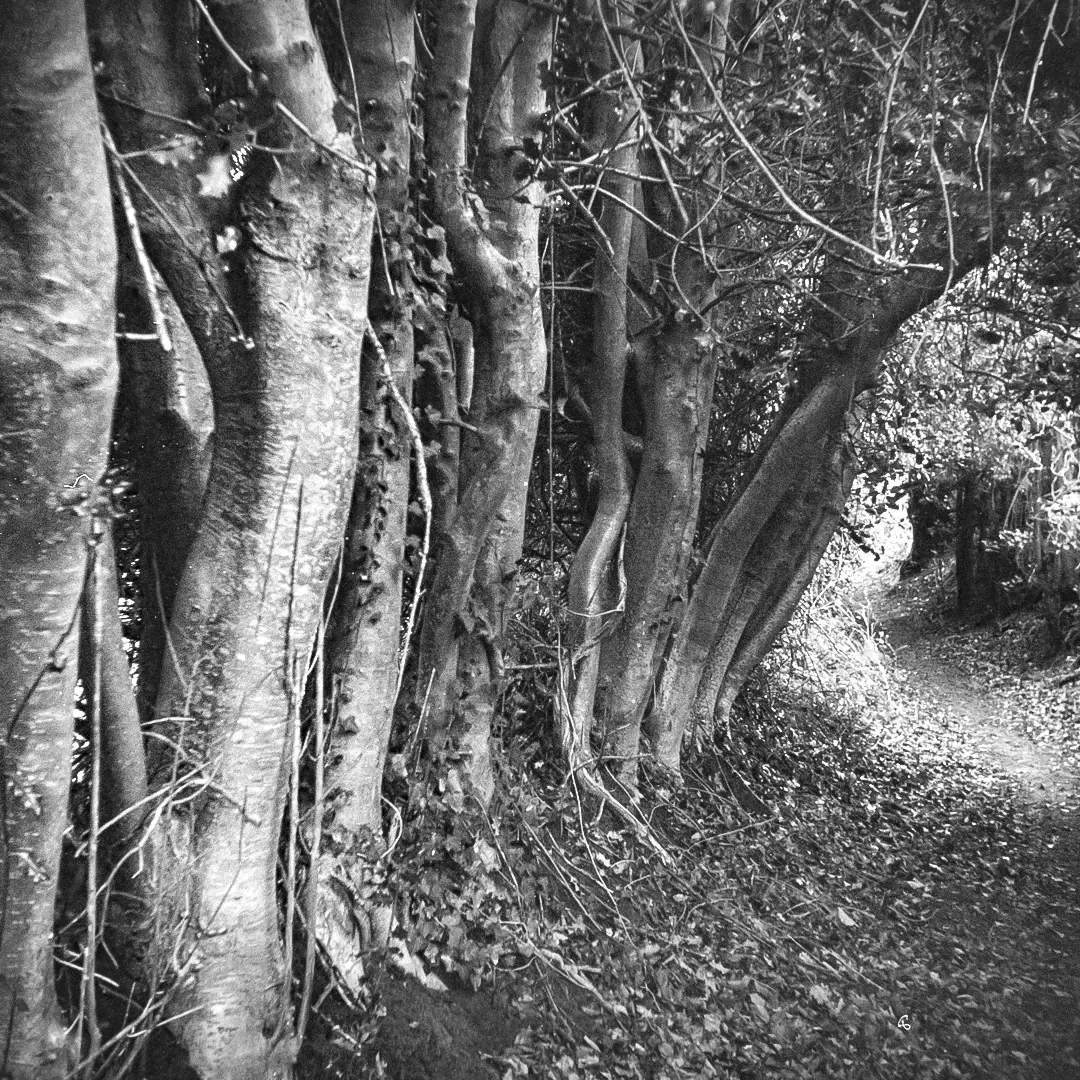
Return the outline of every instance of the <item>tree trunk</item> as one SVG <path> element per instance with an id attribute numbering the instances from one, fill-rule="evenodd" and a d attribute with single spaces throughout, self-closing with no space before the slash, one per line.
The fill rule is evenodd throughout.
<path id="1" fill-rule="evenodd" d="M 739 573 L 761 531 L 784 499 L 808 460 L 814 461 L 814 448 L 841 424 L 858 380 L 858 372 L 840 367 L 814 388 L 775 439 L 748 485 L 716 529 L 705 565 L 697 581 L 685 617 L 667 658 L 650 719 L 650 729 L 665 738 L 665 745 L 680 745 L 709 655 L 716 646 L 739 579 Z"/>
<path id="2" fill-rule="evenodd" d="M 653 703 L 648 729 L 660 740 L 669 763 L 676 761 L 684 732 L 698 700 L 702 679 L 715 650 L 728 647 L 721 641 L 747 561 L 759 536 L 792 488 L 822 463 L 815 450 L 823 440 L 840 436 L 856 398 L 874 384 L 883 351 L 906 320 L 940 296 L 947 286 L 990 258 L 992 251 L 977 220 L 950 234 L 954 244 L 946 254 L 940 250 L 940 236 L 929 229 L 912 256 L 930 268 L 908 269 L 880 282 L 849 259 L 837 257 L 831 271 L 823 274 L 807 320 L 806 355 L 798 385 L 762 451 L 755 455 L 750 474 L 711 536 L 707 558 L 694 589 L 684 618 L 664 660 L 664 668 Z M 703 701 L 711 699 L 713 688 L 724 685 L 723 664 L 716 653 Z"/>
<path id="3" fill-rule="evenodd" d="M 619 784 L 631 793 L 636 792 L 641 722 L 652 693 L 658 662 L 685 594 L 701 489 L 701 465 L 707 438 L 717 361 L 714 325 L 719 313 L 714 307 L 716 272 L 706 252 L 713 250 L 720 227 L 713 204 L 704 196 L 700 177 L 717 167 L 712 156 L 692 154 L 687 170 L 694 178 L 679 195 L 654 147 L 643 159 L 651 181 L 645 188 L 645 208 L 655 228 L 647 228 L 647 263 L 637 262 L 632 268 L 640 288 L 662 299 L 651 326 L 635 328 L 640 395 L 645 416 L 643 453 L 627 517 L 624 561 L 627 585 L 625 613 L 603 648 L 599 678 L 604 757 Z M 701 66 L 689 105 L 699 116 L 713 107 L 707 84 L 726 45 L 730 2 L 693 6 L 684 12 L 693 31 L 710 46 L 679 60 Z M 663 65 L 664 55 L 656 55 L 650 65 Z"/>
<path id="4" fill-rule="evenodd" d="M 724 607 L 715 611 L 714 642 L 703 666 L 689 714 L 691 724 L 705 726 L 709 722 L 720 684 L 746 624 L 760 605 L 775 576 L 791 570 L 784 557 L 797 541 L 798 532 L 807 528 L 817 513 L 820 488 L 825 471 L 822 461 L 822 448 L 816 446 L 807 454 L 806 475 L 794 477 L 782 498 L 758 532 L 745 557 L 733 571 L 730 593 Z M 655 757 L 660 764 L 674 772 L 679 769 L 684 726 L 676 722 L 673 715 L 655 710 L 648 717 L 647 730 Z"/>
<path id="5" fill-rule="evenodd" d="M 626 610 L 622 620 L 605 644 L 603 656 L 601 713 L 604 736 L 604 756 L 617 780 L 630 791 L 636 790 L 641 722 L 651 695 L 657 650 L 663 647 L 675 602 L 685 587 L 689 557 L 688 530 L 695 518 L 700 489 L 700 449 L 704 441 L 716 364 L 701 357 L 697 348 L 679 336 L 656 343 L 647 392 L 649 404 L 643 455 L 628 516 L 624 561 L 627 584 Z"/>
<path id="6" fill-rule="evenodd" d="M 54 996 L 53 921 L 62 836 L 67 828 L 80 598 L 86 575 L 88 523 L 100 510 L 96 486 L 106 467 L 116 379 L 114 286 L 116 257 L 108 183 L 100 140 L 82 4 L 67 0 L 12 0 L 0 9 L 0 306 L 0 644 L 0 783 L 3 787 L 0 851 L 0 1074 L 11 1080 L 58 1080 L 69 1075 L 82 1048 L 73 1044 Z"/>
<path id="7" fill-rule="evenodd" d="M 200 73 L 192 11 L 184 4 L 130 0 L 89 0 L 88 10 L 94 59 L 98 62 L 102 109 L 120 152 L 135 154 L 111 165 L 116 188 L 124 184 L 138 213 L 141 237 L 158 271 L 158 299 L 171 340 L 172 352 L 164 352 L 160 342 L 132 338 L 121 341 L 123 389 L 135 418 L 135 448 L 142 545 L 141 600 L 143 621 L 137 693 L 143 719 L 152 715 L 167 646 L 165 631 L 174 596 L 196 532 L 210 464 L 214 407 L 204 357 L 229 355 L 239 328 L 221 307 L 227 290 L 223 263 L 214 250 L 214 236 L 224 228 L 224 199 L 198 199 L 200 172 L 209 173 L 214 147 L 194 138 L 191 127 L 210 127 L 210 112 Z M 121 328 L 130 335 L 147 335 L 155 330 L 143 272 L 129 238 L 122 246 Z"/>
<path id="8" fill-rule="evenodd" d="M 912 478 L 909 484 L 908 499 L 908 517 L 912 532 L 911 548 L 899 571 L 902 578 L 918 574 L 934 556 L 940 553 L 951 531 L 947 506 L 943 505 L 939 484 L 930 484 L 922 478 Z"/>
<path id="9" fill-rule="evenodd" d="M 525 498 L 546 367 L 546 346 L 539 302 L 538 225 L 541 195 L 523 146 L 537 135 L 545 101 L 540 74 L 551 48 L 548 20 L 522 5 L 484 3 L 478 33 L 476 0 L 457 0 L 442 7 L 427 97 L 427 135 L 436 217 L 444 229 L 462 300 L 473 327 L 475 355 L 473 392 L 468 417 L 470 429 L 462 439 L 457 504 L 446 528 L 438 539 L 420 638 L 416 694 L 429 747 L 437 758 L 456 758 L 449 772 L 451 791 L 462 800 L 466 787 L 483 804 L 493 791 L 489 743 L 495 681 L 501 676 L 501 642 L 498 637 L 522 542 Z M 471 171 L 484 185 L 483 206 L 490 220 L 483 229 L 478 215 L 479 199 L 465 189 L 469 77 L 475 87 L 479 148 Z M 485 544 L 485 581 L 472 592 Z"/>
<path id="10" fill-rule="evenodd" d="M 583 388 L 590 415 L 599 494 L 593 518 L 571 566 L 568 591 L 572 676 L 568 693 L 569 708 L 561 718 L 563 747 L 571 769 L 588 764 L 600 667 L 602 630 L 615 619 L 614 566 L 630 500 L 630 471 L 622 420 L 628 349 L 627 276 L 634 215 L 630 208 L 640 201 L 640 183 L 633 178 L 638 156 L 638 115 L 628 88 L 598 92 L 591 119 L 591 144 L 601 157 L 599 226 L 603 235 L 597 238 L 593 277 L 592 355 Z M 597 32 L 594 49 L 599 73 L 611 76 L 625 67 L 632 77 L 640 70 L 640 47 Z M 618 28 L 622 22 L 619 10 L 601 13 Z M 612 53 L 613 47 L 624 49 L 618 65 Z"/>
<path id="11" fill-rule="evenodd" d="M 147 792 L 146 764 L 141 727 L 119 613 L 119 594 L 115 554 L 111 527 L 104 520 L 82 599 L 79 673 L 87 703 L 87 713 L 93 715 L 95 707 L 100 718 L 102 781 L 101 795 L 102 821 L 105 841 L 119 858 L 135 832 Z"/>
<path id="12" fill-rule="evenodd" d="M 155 702 L 166 644 L 165 630 L 177 588 L 199 522 L 212 453 L 213 405 L 208 378 L 199 350 L 167 286 L 159 279 L 158 294 L 173 348 L 165 353 L 158 341 L 124 340 L 120 346 L 122 392 L 135 418 L 134 452 L 141 532 L 139 581 L 142 624 L 139 646 L 138 703 L 141 716 L 149 719 Z M 121 323 L 129 333 L 150 334 L 154 328 L 142 286 L 131 286 L 121 291 Z"/>
<path id="13" fill-rule="evenodd" d="M 229 221 L 203 171 L 146 161 L 139 174 L 169 219 L 143 198 L 147 247 L 181 307 L 207 365 L 215 411 L 214 453 L 199 528 L 180 580 L 169 622 L 170 644 L 157 699 L 152 781 L 162 796 L 185 797 L 169 804 L 154 837 L 153 889 L 163 912 L 151 924 L 151 964 L 177 957 L 183 975 L 169 998 L 169 1017 L 202 1080 L 275 1080 L 291 1073 L 290 973 L 284 967 L 276 898 L 276 864 L 285 793 L 284 756 L 348 510 L 356 463 L 360 353 L 364 335 L 373 210 L 368 177 L 333 120 L 335 97 L 303 3 L 239 1 L 224 8 L 220 27 L 239 55 L 258 69 L 267 94 L 297 118 L 297 126 L 278 115 L 259 135 L 259 141 L 291 152 L 273 156 L 255 152 L 240 190 L 238 246 L 226 278 L 223 263 L 209 252 Z M 193 52 L 175 46 L 190 31 L 186 12 L 142 4 L 122 9 L 128 20 L 111 74 L 119 95 L 165 115 L 189 118 L 204 107 Z M 125 141 L 162 137 L 142 112 L 138 125 L 123 124 Z M 184 912 L 187 929 L 169 923 L 168 911 Z M 190 184 L 194 175 L 205 196 L 201 205 Z M 317 149 L 299 125 L 329 149 Z"/>
<path id="14" fill-rule="evenodd" d="M 374 906 L 363 870 L 382 845 L 382 775 L 398 687 L 403 564 L 409 491 L 411 442 L 408 427 L 386 381 L 392 377 L 403 401 L 410 402 L 414 353 L 412 316 L 416 289 L 407 258 L 412 222 L 409 210 L 410 115 L 414 66 L 414 12 L 411 0 L 353 1 L 343 5 L 343 19 L 361 108 L 364 145 L 381 161 L 375 190 L 380 226 L 373 254 L 370 302 L 372 325 L 384 348 L 387 372 L 377 351 L 368 343 L 362 357 L 360 455 L 344 549 L 341 579 L 327 646 L 334 712 L 326 766 L 327 816 L 324 827 L 335 837 L 323 857 L 331 857 L 320 909 L 319 936 L 341 974 L 357 994 L 363 974 L 362 953 L 367 946 L 385 944 L 390 911 Z"/>
<path id="15" fill-rule="evenodd" d="M 979 490 L 980 478 L 976 472 L 969 469 L 963 471 L 957 485 L 954 535 L 957 600 L 957 613 L 962 617 L 972 617 L 984 613 L 987 603 L 987 598 L 979 570 L 979 544 L 981 520 Z"/>
<path id="16" fill-rule="evenodd" d="M 741 571 L 743 579 L 737 601 L 729 606 L 730 613 L 705 666 L 691 713 L 691 728 L 703 730 L 710 726 L 721 687 L 742 638 L 750 623 L 766 617 L 787 592 L 828 509 L 835 505 L 839 490 L 846 496 L 842 466 L 845 454 L 837 439 L 829 439 L 818 453 L 819 463 L 815 469 L 799 479 L 760 533 Z M 658 759 L 669 768 L 678 770 L 681 747 L 659 736 L 654 747 Z M 835 512 L 842 512 L 842 502 Z"/>
<path id="17" fill-rule="evenodd" d="M 776 574 L 772 586 L 747 623 L 734 654 L 724 673 L 713 714 L 716 725 L 727 725 L 731 709 L 745 682 L 764 657 L 788 623 L 813 576 L 838 526 L 856 474 L 855 460 L 845 452 L 839 475 L 839 482 L 823 506 L 816 522 L 808 530 L 802 543 L 798 547 L 791 574 Z"/>

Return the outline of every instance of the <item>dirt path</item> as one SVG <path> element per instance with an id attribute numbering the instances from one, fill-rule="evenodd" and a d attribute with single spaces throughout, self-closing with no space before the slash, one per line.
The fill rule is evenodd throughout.
<path id="1" fill-rule="evenodd" d="M 1080 905 L 1077 901 L 1077 884 L 1080 880 L 1080 777 L 1070 768 L 1062 746 L 1036 744 L 1025 729 L 1025 711 L 1039 707 L 1033 696 L 1002 690 L 985 635 L 940 632 L 912 612 L 891 610 L 883 603 L 880 621 L 893 657 L 894 672 L 912 719 L 912 740 L 947 746 L 958 765 L 969 764 L 991 784 L 1001 783 L 1000 799 L 1013 803 L 1027 824 L 1020 839 L 1003 848 L 1003 855 L 1027 870 L 1017 877 L 1016 905 L 980 903 L 980 888 L 958 880 L 945 890 L 935 923 L 947 931 L 992 941 L 997 955 L 1019 960 L 1024 977 L 1014 988 L 1009 1020 L 1021 1031 L 1028 1025 L 1041 1033 L 1040 1049 L 1033 1058 L 1015 1049 L 1017 1074 L 1045 1080 L 1080 1080 Z M 971 675 L 959 669 L 957 656 L 964 648 L 969 667 L 973 656 L 986 675 Z M 1020 886 L 1023 880 L 1038 881 L 1037 898 Z"/>
<path id="2" fill-rule="evenodd" d="M 956 726 L 956 734 L 968 754 L 995 772 L 1015 781 L 1022 801 L 1033 807 L 1041 806 L 1065 814 L 1076 810 L 1080 801 L 1080 779 L 1073 775 L 1060 753 L 1035 743 L 1024 731 L 1016 704 L 977 678 L 959 672 L 941 653 L 940 639 L 927 632 L 916 616 L 904 615 L 888 618 L 884 624 L 897 668 L 906 673 L 909 693 L 926 708 L 941 710 Z"/>

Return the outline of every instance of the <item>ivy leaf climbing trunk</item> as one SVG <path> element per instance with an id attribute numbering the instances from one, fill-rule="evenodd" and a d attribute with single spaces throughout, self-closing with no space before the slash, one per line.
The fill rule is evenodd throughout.
<path id="1" fill-rule="evenodd" d="M 525 5 L 455 0 L 441 6 L 427 90 L 427 144 L 435 215 L 445 234 L 460 300 L 473 327 L 475 378 L 467 416 L 447 418 L 468 423 L 462 435 L 456 500 L 434 545 L 434 559 L 419 643 L 416 695 L 429 747 L 437 758 L 451 760 L 451 789 L 462 799 L 466 786 L 482 804 L 493 794 L 490 730 L 502 668 L 504 625 L 523 539 L 525 500 L 546 369 L 546 344 L 539 300 L 538 225 L 542 192 L 526 149 L 541 137 L 545 98 L 540 75 L 552 48 L 549 19 Z M 470 129 L 478 135 L 478 149 L 471 159 L 467 152 Z M 477 190 L 471 190 L 466 178 L 471 171 Z"/>
<path id="2" fill-rule="evenodd" d="M 352 0 L 342 5 L 343 24 L 361 116 L 362 143 L 377 163 L 375 198 L 380 222 L 373 253 L 369 306 L 378 349 L 369 338 L 363 354 L 361 375 L 359 462 L 327 646 L 332 724 L 326 771 L 327 804 L 323 826 L 325 866 L 321 869 L 318 936 L 353 993 L 361 993 L 364 950 L 387 944 L 390 909 L 372 899 L 377 888 L 370 871 L 385 847 L 382 843 L 382 774 L 399 685 L 403 580 L 412 442 L 402 404 L 411 408 L 414 355 L 413 313 L 416 289 L 408 253 L 415 229 L 409 194 L 414 70 L 414 7 L 410 0 Z"/>

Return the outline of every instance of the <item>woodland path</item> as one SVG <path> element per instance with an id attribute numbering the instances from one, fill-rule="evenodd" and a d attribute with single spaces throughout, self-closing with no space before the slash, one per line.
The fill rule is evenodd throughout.
<path id="1" fill-rule="evenodd" d="M 998 774 L 1015 781 L 1019 797 L 1029 805 L 1067 814 L 1080 808 L 1080 779 L 1072 771 L 1059 748 L 1037 744 L 1024 730 L 1019 703 L 987 684 L 987 679 L 961 672 L 943 649 L 940 635 L 931 633 L 917 615 L 885 616 L 884 625 L 897 670 L 904 675 L 911 697 L 925 707 L 944 712 L 945 718 L 956 722 L 956 733 L 968 754 Z"/>
<path id="2" fill-rule="evenodd" d="M 930 753 L 947 743 L 951 758 L 1000 786 L 1000 799 L 1012 803 L 1025 823 L 1022 850 L 1002 851 L 1002 866 L 1016 878 L 1018 897 L 1026 880 L 1040 880 L 1041 917 L 1035 920 L 1029 900 L 1012 906 L 984 906 L 973 888 L 956 883 L 951 914 L 945 904 L 942 919 L 962 925 L 968 935 L 986 935 L 1000 955 L 1032 957 L 1031 978 L 1017 988 L 1015 1021 L 1041 1028 L 1056 1045 L 1042 1062 L 1028 1060 L 1016 1075 L 1034 1075 L 1043 1080 L 1080 1080 L 1080 914 L 1076 902 L 1080 870 L 1080 770 L 1076 768 L 1079 720 L 1075 691 L 1056 688 L 1054 678 L 1033 668 L 1016 675 L 1019 640 L 1004 643 L 1001 628 L 949 626 L 932 620 L 916 606 L 879 591 L 867 600 L 892 660 L 892 673 L 910 713 L 915 753 L 924 739 Z M 1041 723 L 1048 709 L 1063 714 L 1058 725 Z"/>

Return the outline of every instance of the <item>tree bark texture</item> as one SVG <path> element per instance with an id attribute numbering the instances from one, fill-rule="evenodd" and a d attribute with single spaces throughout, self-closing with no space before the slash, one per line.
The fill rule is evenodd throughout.
<path id="1" fill-rule="evenodd" d="M 706 562 L 695 584 L 684 618 L 668 652 L 647 725 L 668 764 L 677 763 L 681 741 L 692 714 L 708 709 L 725 680 L 722 654 L 731 644 L 723 638 L 760 536 L 791 491 L 823 465 L 819 447 L 842 433 L 854 401 L 874 384 L 882 355 L 904 321 L 938 298 L 951 283 L 988 259 L 992 251 L 976 221 L 955 232 L 953 248 L 941 251 L 941 237 L 928 227 L 926 238 L 917 247 L 912 260 L 939 267 L 910 269 L 882 279 L 849 260 L 834 260 L 832 271 L 824 273 L 808 322 L 805 344 L 807 358 L 798 384 L 762 450 L 754 458 L 749 475 L 710 538 Z M 828 485 L 817 487 L 819 504 L 828 492 Z M 708 668 L 710 682 L 702 693 L 702 680 Z"/>
<path id="2" fill-rule="evenodd" d="M 626 520 L 625 563 L 627 590 L 624 613 L 602 650 L 599 699 L 604 759 L 621 786 L 636 792 L 641 723 L 652 693 L 658 662 L 685 593 L 701 490 L 702 462 L 708 430 L 717 360 L 712 333 L 718 312 L 705 316 L 715 293 L 715 272 L 704 253 L 713 248 L 719 227 L 714 209 L 696 184 L 683 185 L 666 173 L 654 148 L 642 156 L 643 171 L 654 181 L 646 186 L 644 207 L 657 228 L 646 228 L 646 260 L 631 267 L 640 287 L 661 298 L 651 326 L 633 328 L 637 341 L 640 395 L 645 415 L 643 451 Z M 699 7 L 686 10 L 693 30 L 721 51 L 726 41 L 730 3 Z M 701 81 L 689 107 L 705 113 L 710 100 Z M 711 74 L 715 52 L 705 49 L 703 78 Z M 704 159 L 693 161 L 692 170 L 707 173 L 716 163 Z M 663 64 L 663 56 L 655 56 L 650 63 Z"/>
<path id="3" fill-rule="evenodd" d="M 326 776 L 325 856 L 331 859 L 322 890 L 318 935 L 352 990 L 358 993 L 363 975 L 362 952 L 366 947 L 385 945 L 390 911 L 375 906 L 363 874 L 369 859 L 381 853 L 382 827 L 381 802 L 382 777 L 398 685 L 403 566 L 409 493 L 411 443 L 408 427 L 385 380 L 393 378 L 403 401 L 411 400 L 414 356 L 413 312 L 416 288 L 407 256 L 414 224 L 409 205 L 410 127 L 415 63 L 413 4 L 407 0 L 354 1 L 343 5 L 343 18 L 361 110 L 362 140 L 379 167 L 375 195 L 380 224 L 373 254 L 369 305 L 372 325 L 385 351 L 387 372 L 378 351 L 367 344 L 362 358 L 359 461 L 345 543 L 340 585 L 331 620 L 328 652 L 333 712 Z"/>
<path id="4" fill-rule="evenodd" d="M 184 314 L 207 367 L 214 403 L 214 449 L 199 525 L 178 585 L 169 621 L 169 645 L 157 698 L 151 782 L 164 801 L 155 834 L 153 875 L 187 930 L 157 917 L 149 963 L 179 959 L 168 1015 L 202 1080 L 286 1077 L 293 1059 L 289 973 L 284 970 L 274 877 L 285 793 L 284 755 L 347 514 L 356 465 L 360 355 L 364 336 L 373 213 L 369 174 L 333 120 L 335 96 L 303 3 L 251 1 L 224 6 L 219 26 L 238 54 L 258 72 L 261 90 L 289 110 L 321 146 L 276 114 L 258 138 L 290 153 L 272 156 L 255 151 L 237 203 L 206 181 L 212 161 L 160 165 L 152 159 L 139 159 L 146 246 Z M 204 109 L 186 10 L 141 4 L 106 10 L 100 38 L 106 55 L 112 34 L 126 43 L 109 72 L 116 96 L 166 115 L 190 120 Z M 115 111 L 125 144 L 175 134 L 147 112 L 125 123 L 122 104 Z M 239 241 L 236 253 L 218 257 L 214 243 L 231 224 Z"/>
<path id="5" fill-rule="evenodd" d="M 146 762 L 139 716 L 119 612 L 119 592 L 116 559 L 111 526 L 103 520 L 87 577 L 82 604 L 79 658 L 79 674 L 87 704 L 87 713 L 92 716 L 96 707 L 100 720 L 102 777 L 101 802 L 104 839 L 117 857 L 122 857 L 124 848 L 135 832 L 147 792 Z"/>
<path id="6" fill-rule="evenodd" d="M 140 715 L 149 719 L 155 702 L 167 642 L 165 632 L 179 580 L 197 530 L 212 455 L 213 405 L 208 377 L 198 347 L 166 284 L 159 279 L 158 294 L 171 338 L 172 352 L 165 352 L 157 341 L 125 340 L 120 343 L 122 391 L 134 415 L 134 440 L 140 512 L 142 571 L 139 576 L 142 629 L 140 637 L 137 693 Z M 128 332 L 148 334 L 154 329 L 142 286 L 131 285 L 121 291 L 122 325 Z"/>
<path id="7" fill-rule="evenodd" d="M 117 376 L 113 287 L 116 255 L 108 182 L 99 132 L 82 3 L 14 0 L 0 9 L 0 568 L 0 818 L 0 1074 L 13 1080 L 57 1080 L 68 1075 L 82 1049 L 72 1043 L 54 997 L 53 920 L 62 837 L 67 827 L 80 600 L 86 575 L 88 523 L 99 512 L 97 485 L 106 465 Z"/>
<path id="8" fill-rule="evenodd" d="M 781 573 L 774 574 L 772 583 L 744 627 L 733 655 L 724 667 L 722 680 L 712 715 L 717 726 L 726 726 L 735 700 L 749 677 L 787 625 L 812 578 L 838 526 L 857 471 L 854 459 L 841 449 L 842 460 L 832 468 L 833 477 L 838 479 L 822 504 L 816 519 L 811 524 L 801 542 L 794 545 L 787 568 Z M 702 706 L 709 699 L 699 696 Z"/>
<path id="9" fill-rule="evenodd" d="M 783 428 L 746 489 L 721 522 L 712 538 L 708 558 L 695 586 L 683 623 L 671 646 L 649 720 L 649 730 L 655 744 L 662 748 L 668 764 L 676 765 L 680 746 L 710 654 L 721 644 L 724 627 L 738 601 L 740 577 L 758 539 L 782 503 L 801 496 L 797 488 L 806 468 L 821 467 L 820 444 L 839 430 L 854 388 L 850 380 L 857 373 L 840 370 L 814 390 Z"/>
<path id="10" fill-rule="evenodd" d="M 435 214 L 445 233 L 465 310 L 473 326 L 475 367 L 467 430 L 462 437 L 456 505 L 435 545 L 435 555 L 419 643 L 416 693 L 429 746 L 436 758 L 452 758 L 451 788 L 468 788 L 481 803 L 489 801 L 493 788 L 489 745 L 496 686 L 501 673 L 501 632 L 523 536 L 525 499 L 546 368 L 546 346 L 539 302 L 538 227 L 541 194 L 524 151 L 525 140 L 538 137 L 545 102 L 540 73 L 552 47 L 549 21 L 523 5 L 484 3 L 478 15 L 476 0 L 455 0 L 442 6 L 429 84 L 426 122 Z M 471 118 L 479 129 L 477 156 L 467 161 L 470 84 L 476 103 Z M 482 188 L 486 222 L 480 221 L 478 197 L 466 189 L 465 172 L 468 165 Z"/>
<path id="11" fill-rule="evenodd" d="M 639 153 L 639 118 L 628 86 L 598 92 L 591 117 L 591 145 L 601 158 L 599 179 L 600 209 L 597 218 L 602 235 L 597 238 L 593 277 L 592 349 L 582 391 L 590 416 L 599 493 L 593 518 L 571 566 L 568 591 L 571 626 L 572 674 L 568 691 L 568 707 L 561 721 L 563 746 L 571 769 L 588 764 L 600 667 L 602 630 L 616 615 L 615 566 L 630 500 L 631 478 L 622 419 L 629 342 L 627 277 L 634 218 L 631 207 L 640 202 L 640 184 L 634 177 Z M 640 45 L 595 31 L 594 60 L 599 73 L 617 79 L 624 67 L 633 78 L 640 70 Z M 600 16 L 621 27 L 623 20 L 619 11 L 600 10 Z M 617 64 L 612 48 L 624 50 Z"/>
<path id="12" fill-rule="evenodd" d="M 836 493 L 842 486 L 842 477 L 838 471 L 842 452 L 837 440 L 827 438 L 817 453 L 817 461 L 807 476 L 801 477 L 761 531 L 740 571 L 740 580 L 729 608 L 729 613 L 706 663 L 691 713 L 691 728 L 704 730 L 712 718 L 721 684 L 750 619 L 761 618 L 783 593 L 803 558 L 808 538 L 813 536 L 826 508 L 836 502 Z M 678 768 L 679 748 L 661 737 L 656 740 L 655 751 L 659 760 L 668 767 Z"/>
<path id="13" fill-rule="evenodd" d="M 90 0 L 88 10 L 94 59 L 100 62 L 101 107 L 121 153 L 142 152 L 113 165 L 114 182 L 126 185 L 138 213 L 141 236 L 160 277 L 158 295 L 173 347 L 167 354 L 158 341 L 125 340 L 120 344 L 125 393 L 134 414 L 144 571 L 139 575 L 143 619 L 137 692 L 141 716 L 151 717 L 167 648 L 166 627 L 174 596 L 197 528 L 211 457 L 213 405 L 205 358 L 229 354 L 241 329 L 221 308 L 227 292 L 224 264 L 215 250 L 214 236 L 225 227 L 225 199 L 199 198 L 200 176 L 221 149 L 195 138 L 193 130 L 211 126 L 210 110 L 199 69 L 193 10 L 184 4 L 127 0 Z M 145 335 L 154 329 L 144 283 L 130 241 L 122 246 L 121 329 L 128 333 Z"/>
<path id="14" fill-rule="evenodd" d="M 821 541 L 825 523 L 835 530 L 854 478 L 853 458 L 840 439 L 828 438 L 821 450 L 819 462 L 813 472 L 797 485 L 761 532 L 742 570 L 741 593 L 706 663 L 691 714 L 692 727 L 706 731 L 714 715 L 720 693 L 745 638 L 748 646 L 755 627 L 772 623 L 775 610 L 788 607 L 788 618 L 811 576 L 802 572 L 813 562 L 812 574 L 832 532 Z M 680 747 L 660 736 L 655 747 L 658 759 L 670 768 L 678 768 Z"/>

